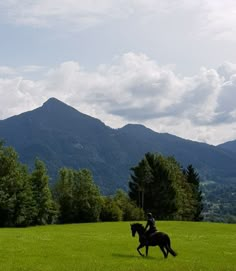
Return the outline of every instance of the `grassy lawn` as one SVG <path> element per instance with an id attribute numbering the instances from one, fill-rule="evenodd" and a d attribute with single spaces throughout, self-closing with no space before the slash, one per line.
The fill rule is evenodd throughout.
<path id="1" fill-rule="evenodd" d="M 98 223 L 66 225 L 59 225 L 25 228 L 4 228 L 0 229 L 0 271 L 80 271 L 89 270 L 94 271 L 98 270 L 104 271 L 108 270 L 121 271 L 167 270 L 169 271 L 188 270 L 205 271 L 209 270 L 214 271 L 226 271 L 236 270 L 236 225 L 208 223 L 176 222 L 157 222 L 157 225 L 160 230 L 168 233 L 172 242 L 172 247 L 179 255 L 175 258 L 169 255 L 168 259 L 164 259 L 163 255 L 158 247 L 150 247 L 148 258 L 141 257 L 136 250 L 138 243 L 138 237 L 131 237 L 130 224 L 125 222 L 115 222 L 113 223 Z"/>

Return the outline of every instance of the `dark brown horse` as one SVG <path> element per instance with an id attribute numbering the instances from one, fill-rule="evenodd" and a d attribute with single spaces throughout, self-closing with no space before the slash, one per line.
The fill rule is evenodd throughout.
<path id="1" fill-rule="evenodd" d="M 146 256 L 148 256 L 148 250 L 149 246 L 159 246 L 164 255 L 165 258 L 167 258 L 169 253 L 174 256 L 178 254 L 171 248 L 171 244 L 169 236 L 165 233 L 157 231 L 152 234 L 148 237 L 147 237 L 145 233 L 145 229 L 143 225 L 139 223 L 134 223 L 136 224 L 131 224 L 132 237 L 133 236 L 134 237 L 136 233 L 137 232 L 139 236 L 139 240 L 140 244 L 137 249 L 138 253 L 142 256 L 145 256 L 140 252 L 140 248 L 144 247 L 145 245 L 146 249 Z"/>

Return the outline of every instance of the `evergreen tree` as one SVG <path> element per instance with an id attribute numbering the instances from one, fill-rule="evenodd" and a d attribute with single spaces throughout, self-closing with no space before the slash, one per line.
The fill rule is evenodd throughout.
<path id="1" fill-rule="evenodd" d="M 176 194 L 177 192 L 174 186 L 175 178 L 175 174 L 170 165 L 171 161 L 170 161 L 162 156 L 148 153 L 146 154 L 146 158 L 149 164 L 152 169 L 152 176 L 153 174 L 152 181 L 148 185 L 148 196 L 147 194 L 148 202 L 147 211 L 151 211 L 158 219 L 169 219 L 174 218 L 177 209 Z"/>
<path id="2" fill-rule="evenodd" d="M 203 209 L 202 197 L 202 193 L 200 189 L 200 179 L 199 175 L 196 171 L 191 164 L 187 167 L 187 169 L 183 171 L 184 174 L 188 183 L 190 186 L 192 193 L 193 209 L 193 220 L 197 221 L 201 221 L 203 218 L 203 216 L 201 214 L 201 213 Z"/>
<path id="3" fill-rule="evenodd" d="M 143 194 L 142 196 L 144 204 L 142 206 L 145 212 L 152 212 L 157 219 L 175 219 L 192 220 L 194 219 L 195 203 L 192 189 L 181 169 L 180 165 L 178 163 L 173 157 L 168 157 L 166 158 L 160 155 L 156 154 L 147 153 L 139 164 L 131 169 L 133 172 L 129 186 L 130 189 L 129 194 L 130 198 L 136 202 L 140 207 L 140 187 L 142 187 Z"/>
<path id="4" fill-rule="evenodd" d="M 168 168 L 168 164 L 167 160 L 163 157 L 159 155 L 155 154 L 147 153 L 141 162 L 135 167 L 131 169 L 134 172 L 131 176 L 132 181 L 128 183 L 130 188 L 129 196 L 139 204 L 139 187 L 142 187 L 144 203 L 143 208 L 145 212 L 151 211 L 155 217 L 160 219 L 167 218 L 173 216 L 177 209 L 175 201 L 175 191 L 172 184 L 172 177 L 170 173 Z"/>
<path id="5" fill-rule="evenodd" d="M 151 172 L 152 168 L 150 167 L 146 158 L 146 157 L 140 161 L 138 165 L 138 166 L 132 168 L 130 169 L 134 172 L 131 175 L 131 180 L 133 180 L 129 182 L 129 187 L 130 189 L 129 194 L 130 198 L 136 201 L 138 207 L 142 209 L 144 209 L 145 203 L 145 197 L 147 186 L 149 183 L 153 181 L 153 176 Z M 146 156 L 148 155 L 150 154 L 146 154 Z"/>

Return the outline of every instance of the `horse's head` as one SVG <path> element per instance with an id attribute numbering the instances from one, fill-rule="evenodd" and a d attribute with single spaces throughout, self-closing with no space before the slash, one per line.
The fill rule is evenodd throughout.
<path id="1" fill-rule="evenodd" d="M 141 225 L 143 224 L 136 223 L 135 224 L 131 224 L 131 229 L 132 235 L 134 238 L 137 231 L 139 234 L 140 234 L 144 232 L 145 231 L 143 226 Z"/>
<path id="2" fill-rule="evenodd" d="M 130 225 L 131 227 L 132 236 L 135 237 L 136 231 L 137 231 L 136 224 L 132 224 Z"/>

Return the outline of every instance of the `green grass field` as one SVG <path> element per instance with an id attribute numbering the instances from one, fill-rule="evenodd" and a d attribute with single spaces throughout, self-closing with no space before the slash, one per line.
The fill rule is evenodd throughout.
<path id="1" fill-rule="evenodd" d="M 125 222 L 60 225 L 25 228 L 0 228 L 0 271 L 82 271 L 86 270 L 91 271 L 101 270 L 128 271 L 161 270 L 176 271 L 181 270 L 185 271 L 189 270 L 204 271 L 226 271 L 236 270 L 236 225 L 205 223 L 177 222 L 167 222 L 156 222 L 159 229 L 168 233 L 171 239 L 173 249 L 177 251 L 178 256 L 174 258 L 170 255 L 166 260 L 158 247 L 150 247 L 148 258 L 139 256 L 136 250 L 138 243 L 138 237 L 132 238 L 130 228 L 130 223 Z"/>

